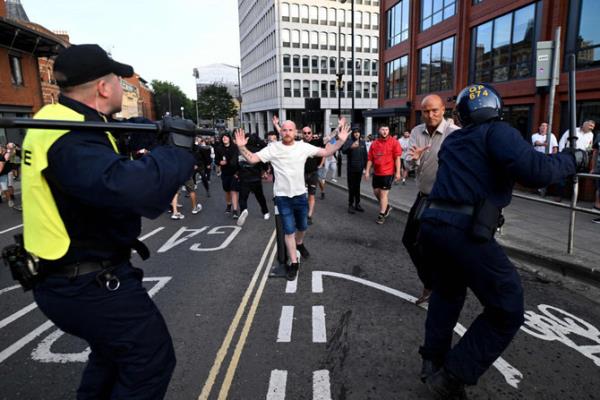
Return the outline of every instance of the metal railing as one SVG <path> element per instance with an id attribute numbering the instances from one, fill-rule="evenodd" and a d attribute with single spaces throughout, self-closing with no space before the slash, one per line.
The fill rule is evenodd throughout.
<path id="1" fill-rule="evenodd" d="M 573 192 L 570 205 L 559 203 L 546 199 L 518 193 L 513 193 L 513 197 L 519 198 L 556 207 L 568 209 L 570 210 L 570 219 L 568 235 L 567 254 L 572 255 L 573 253 L 575 226 L 575 221 L 576 213 L 579 212 L 595 215 L 600 217 L 600 211 L 593 209 L 581 207 L 577 206 L 577 203 L 579 191 L 579 178 L 600 179 L 600 174 L 582 173 L 578 173 L 573 181 Z"/>

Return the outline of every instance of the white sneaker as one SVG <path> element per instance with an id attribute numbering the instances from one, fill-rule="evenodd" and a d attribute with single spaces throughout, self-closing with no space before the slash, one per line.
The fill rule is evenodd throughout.
<path id="1" fill-rule="evenodd" d="M 270 212 L 269 214 L 268 212 L 263 215 L 264 220 L 269 220 L 270 218 Z"/>
<path id="2" fill-rule="evenodd" d="M 337 183 L 337 179 L 333 178 L 330 180 L 335 183 Z"/>
<path id="3" fill-rule="evenodd" d="M 239 216 L 237 220 L 237 226 L 243 226 L 248 215 L 248 210 L 246 209 L 244 209 Z"/>
<path id="4" fill-rule="evenodd" d="M 8 205 L 11 209 L 14 205 L 14 201 L 12 200 L 8 200 Z"/>
<path id="5" fill-rule="evenodd" d="M 171 214 L 171 219 L 176 220 L 184 219 L 184 215 L 182 213 L 178 212 Z"/>
<path id="6" fill-rule="evenodd" d="M 201 210 L 202 212 L 202 205 L 198 203 L 196 207 L 191 211 L 193 215 L 194 214 L 198 214 Z"/>

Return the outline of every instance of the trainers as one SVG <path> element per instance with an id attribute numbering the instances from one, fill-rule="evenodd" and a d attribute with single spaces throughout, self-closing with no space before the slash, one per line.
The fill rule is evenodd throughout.
<path id="1" fill-rule="evenodd" d="M 383 224 L 385 222 L 385 218 L 384 214 L 382 214 L 380 213 L 377 218 L 376 223 L 379 224 Z"/>
<path id="2" fill-rule="evenodd" d="M 360 212 L 364 212 L 364 209 L 359 205 L 361 204 L 356 204 L 355 209 L 356 211 Z"/>
<path id="3" fill-rule="evenodd" d="M 464 400 L 468 399 L 465 389 L 465 385 L 443 368 L 438 370 L 438 371 L 427 377 L 425 382 L 430 392 L 438 399 L 447 399 Z"/>
<path id="4" fill-rule="evenodd" d="M 390 214 L 392 209 L 390 205 L 388 204 L 386 209 L 384 213 L 384 217 L 387 218 Z"/>
<path id="5" fill-rule="evenodd" d="M 268 212 L 263 215 L 264 220 L 269 220 L 270 218 L 270 212 L 269 214 Z"/>
<path id="6" fill-rule="evenodd" d="M 330 180 L 335 183 L 337 183 L 337 179 L 333 178 Z"/>
<path id="7" fill-rule="evenodd" d="M 226 206 L 225 213 L 227 214 L 231 213 L 231 204 L 229 204 Z"/>
<path id="8" fill-rule="evenodd" d="M 355 212 L 354 207 L 350 205 L 349 207 L 348 205 L 348 213 L 351 214 L 355 214 Z"/>
<path id="9" fill-rule="evenodd" d="M 308 216 L 307 219 L 307 223 L 308 225 L 312 225 L 313 223 L 312 217 L 310 216 Z"/>
<path id="10" fill-rule="evenodd" d="M 246 209 L 244 209 L 239 216 L 239 217 L 237 220 L 237 226 L 243 226 L 248 215 L 248 210 Z"/>
<path id="11" fill-rule="evenodd" d="M 14 205 L 12 208 L 14 209 L 12 210 L 18 211 L 22 211 L 22 206 L 18 205 Z"/>
<path id="12" fill-rule="evenodd" d="M 198 203 L 193 209 L 191 212 L 193 213 L 191 214 L 198 214 L 201 210 L 202 212 L 202 205 Z"/>
<path id="13" fill-rule="evenodd" d="M 235 221 L 236 220 L 239 218 L 239 212 L 238 210 L 234 210 L 233 213 L 232 217 Z"/>
<path id="14" fill-rule="evenodd" d="M 592 220 L 593 223 L 600 224 L 600 218 L 596 218 Z"/>
<path id="15" fill-rule="evenodd" d="M 301 257 L 306 259 L 310 257 L 310 253 L 309 252 L 304 245 L 305 244 L 299 244 L 297 246 L 297 250 L 300 252 L 301 256 Z"/>
<path id="16" fill-rule="evenodd" d="M 300 263 L 296 262 L 287 266 L 287 273 L 286 278 L 288 281 L 292 281 L 296 279 L 299 268 L 299 264 Z"/>
<path id="17" fill-rule="evenodd" d="M 12 208 L 14 205 L 14 201 L 10 199 L 9 201 L 8 199 L 8 207 Z"/>
<path id="18" fill-rule="evenodd" d="M 184 215 L 182 213 L 178 212 L 171 214 L 171 219 L 176 220 L 184 219 Z"/>
<path id="19" fill-rule="evenodd" d="M 402 185 L 406 185 L 406 180 L 404 177 L 402 180 Z"/>

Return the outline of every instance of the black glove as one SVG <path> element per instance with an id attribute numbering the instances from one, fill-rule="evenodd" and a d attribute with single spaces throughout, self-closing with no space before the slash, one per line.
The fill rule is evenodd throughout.
<path id="1" fill-rule="evenodd" d="M 164 117 L 163 120 L 157 122 L 159 133 L 159 142 L 191 150 L 194 143 L 194 139 L 196 135 L 196 127 L 193 121 L 179 118 L 177 117 Z"/>
<path id="2" fill-rule="evenodd" d="M 561 153 L 570 154 L 575 158 L 576 168 L 577 172 L 585 172 L 589 170 L 589 159 L 588 154 L 586 151 L 569 147 L 565 147 Z"/>

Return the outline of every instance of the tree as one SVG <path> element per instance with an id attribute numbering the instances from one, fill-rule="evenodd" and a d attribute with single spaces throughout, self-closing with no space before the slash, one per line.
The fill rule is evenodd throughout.
<path id="1" fill-rule="evenodd" d="M 184 117 L 196 121 L 195 105 L 182 91 L 179 86 L 167 81 L 154 80 L 151 82 L 154 92 L 154 101 L 157 114 L 162 117 L 168 112 L 174 116 L 181 116 L 181 107 L 184 106 Z"/>
<path id="2" fill-rule="evenodd" d="M 226 87 L 218 84 L 212 84 L 203 88 L 200 92 L 198 98 L 198 104 L 199 114 L 204 118 L 213 120 L 213 128 L 216 123 L 216 119 L 228 119 L 237 116 L 237 109 L 232 97 L 228 92 Z"/>

